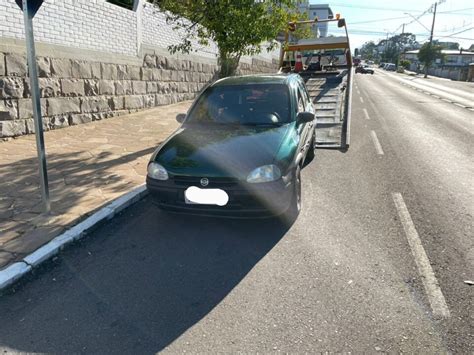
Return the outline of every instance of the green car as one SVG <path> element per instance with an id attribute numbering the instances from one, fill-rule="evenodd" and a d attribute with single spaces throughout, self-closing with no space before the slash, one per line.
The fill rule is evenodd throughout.
<path id="1" fill-rule="evenodd" d="M 182 125 L 154 152 L 149 163 L 146 181 L 152 200 L 163 209 L 191 213 L 248 217 L 286 215 L 291 219 L 296 218 L 301 208 L 301 168 L 314 157 L 315 133 L 315 117 L 313 105 L 301 77 L 295 74 L 289 75 L 255 75 L 224 78 L 207 87 L 194 102 L 186 115 L 181 114 L 176 117 Z"/>

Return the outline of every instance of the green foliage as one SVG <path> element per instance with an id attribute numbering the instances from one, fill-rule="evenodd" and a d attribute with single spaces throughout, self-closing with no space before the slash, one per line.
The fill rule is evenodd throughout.
<path id="1" fill-rule="evenodd" d="M 377 45 L 372 41 L 364 43 L 360 50 L 360 54 L 363 59 L 394 63 L 398 63 L 398 59 L 401 52 L 417 48 L 418 43 L 414 34 L 410 33 L 402 33 L 380 41 Z M 378 48 L 380 46 L 384 48 L 379 54 Z"/>
<path id="2" fill-rule="evenodd" d="M 310 38 L 314 37 L 314 33 L 311 29 L 311 25 L 309 24 L 300 24 L 296 26 L 296 30 L 293 32 L 291 32 L 291 36 L 293 40 L 298 40 L 303 39 Z M 304 21 L 309 20 L 309 15 L 305 12 L 302 13 L 298 11 L 293 11 L 289 18 L 289 21 L 295 22 L 296 21 Z"/>
<path id="3" fill-rule="evenodd" d="M 433 40 L 433 45 L 439 45 L 442 49 L 451 50 L 459 50 L 459 43 L 455 42 L 441 42 L 438 40 Z"/>
<path id="4" fill-rule="evenodd" d="M 383 53 L 382 54 L 382 61 L 387 63 L 391 63 L 398 64 L 398 60 L 400 52 L 400 50 L 396 43 L 389 40 L 385 44 L 385 49 Z"/>
<path id="5" fill-rule="evenodd" d="M 405 69 L 409 69 L 411 62 L 407 60 L 401 60 L 399 64 Z"/>
<path id="6" fill-rule="evenodd" d="M 363 44 L 359 51 L 359 53 L 363 59 L 368 60 L 372 60 L 376 59 L 377 49 L 377 45 L 372 41 L 370 41 Z"/>
<path id="7" fill-rule="evenodd" d="M 173 24 L 175 29 L 185 30 L 181 43 L 169 47 L 171 54 L 179 51 L 185 53 L 191 52 L 193 40 L 204 46 L 213 41 L 217 44 L 219 51 L 219 61 L 221 65 L 221 77 L 231 75 L 236 71 L 241 56 L 258 54 L 262 51 L 261 42 L 270 41 L 267 51 L 275 49 L 277 45 L 275 39 L 279 32 L 286 29 L 290 14 L 296 3 L 295 0 L 160 0 L 153 1 L 163 10 L 167 10 L 167 22 Z"/>
<path id="8" fill-rule="evenodd" d="M 425 67 L 427 68 L 431 67 L 432 63 L 437 59 L 443 59 L 443 56 L 441 52 L 442 48 L 441 46 L 431 44 L 428 42 L 421 47 L 418 54 L 418 58 L 420 62 L 424 63 Z"/>

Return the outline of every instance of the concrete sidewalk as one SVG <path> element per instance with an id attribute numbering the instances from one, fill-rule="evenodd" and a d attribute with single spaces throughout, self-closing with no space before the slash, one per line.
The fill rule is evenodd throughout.
<path id="1" fill-rule="evenodd" d="M 105 204 L 144 183 L 148 159 L 158 144 L 169 136 L 179 126 L 175 119 L 176 114 L 186 112 L 192 102 L 188 101 L 172 105 L 164 106 L 128 115 L 47 132 L 45 134 L 52 211 L 50 215 L 43 215 L 40 190 L 35 138 L 31 135 L 0 143 L 0 270 L 29 254 L 90 214 Z"/>

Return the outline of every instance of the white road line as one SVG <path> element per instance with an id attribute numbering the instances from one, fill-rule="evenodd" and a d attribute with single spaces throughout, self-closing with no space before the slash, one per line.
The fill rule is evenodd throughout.
<path id="1" fill-rule="evenodd" d="M 357 94 L 360 95 L 362 94 L 360 92 L 358 88 L 357 90 Z"/>
<path id="2" fill-rule="evenodd" d="M 401 193 L 391 193 L 407 238 L 426 292 L 434 315 L 435 317 L 450 318 L 450 313 L 444 297 L 422 244 Z"/>
<path id="3" fill-rule="evenodd" d="M 376 150 L 378 155 L 384 155 L 384 152 L 380 143 L 377 137 L 376 132 L 372 130 L 371 132 L 371 136 Z"/>
<path id="4" fill-rule="evenodd" d="M 365 116 L 365 118 L 368 120 L 370 120 L 370 117 L 366 109 L 365 108 L 363 109 Z"/>
<path id="5" fill-rule="evenodd" d="M 364 104 L 364 101 L 362 97 L 360 95 L 359 98 L 362 104 L 363 102 Z"/>
<path id="6" fill-rule="evenodd" d="M 466 108 L 467 107 L 459 103 L 453 102 L 453 104 L 462 108 Z"/>

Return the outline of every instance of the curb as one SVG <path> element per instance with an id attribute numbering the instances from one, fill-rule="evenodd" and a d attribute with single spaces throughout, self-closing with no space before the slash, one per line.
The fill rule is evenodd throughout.
<path id="1" fill-rule="evenodd" d="M 21 260 L 14 263 L 0 271 L 0 292 L 8 287 L 38 266 L 55 255 L 67 245 L 84 237 L 86 233 L 97 227 L 102 223 L 111 219 L 126 208 L 144 198 L 149 193 L 144 184 L 116 199 L 87 218 L 83 221 L 64 232 Z"/>

